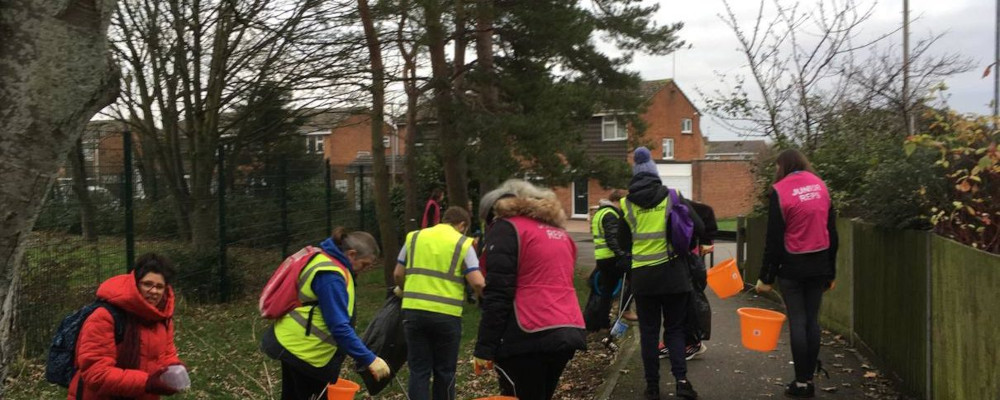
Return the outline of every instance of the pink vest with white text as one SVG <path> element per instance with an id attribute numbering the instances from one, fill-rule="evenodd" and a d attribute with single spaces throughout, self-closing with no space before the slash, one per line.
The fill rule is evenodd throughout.
<path id="1" fill-rule="evenodd" d="M 829 248 L 830 240 L 827 226 L 831 201 L 826 185 L 819 177 L 807 171 L 800 171 L 788 175 L 780 181 L 773 185 L 778 197 L 784 221 L 786 226 L 784 238 L 786 250 L 791 254 L 801 254 L 821 251 Z"/>
<path id="2" fill-rule="evenodd" d="M 576 245 L 565 230 L 525 217 L 520 216 L 507 219 L 516 227 L 519 245 L 517 286 L 514 299 L 515 315 L 520 329 L 529 333 L 564 327 L 571 327 L 583 329 L 585 325 L 573 283 L 576 252 Z"/>

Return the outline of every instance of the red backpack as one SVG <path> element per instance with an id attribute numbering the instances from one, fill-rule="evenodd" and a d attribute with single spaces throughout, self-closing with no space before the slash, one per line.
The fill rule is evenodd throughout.
<path id="1" fill-rule="evenodd" d="M 296 308 L 302 306 L 299 296 L 299 276 L 307 264 L 318 254 L 324 253 L 321 249 L 311 246 L 307 246 L 285 259 L 269 279 L 262 292 L 259 299 L 259 310 L 262 317 L 268 319 L 276 319 L 281 317 Z"/>

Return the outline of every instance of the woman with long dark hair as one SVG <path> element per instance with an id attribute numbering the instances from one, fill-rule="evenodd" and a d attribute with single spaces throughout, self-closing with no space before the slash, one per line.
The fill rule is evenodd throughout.
<path id="1" fill-rule="evenodd" d="M 756 286 L 758 292 L 769 292 L 773 283 L 778 282 L 787 310 L 796 379 L 786 387 L 785 395 L 796 398 L 811 398 L 816 395 L 812 377 L 819 368 L 820 330 L 818 316 L 823 293 L 832 287 L 835 277 L 835 264 L 838 245 L 834 208 L 825 183 L 814 173 L 808 160 L 797 150 L 792 149 L 781 152 L 776 160 L 776 174 L 770 197 L 765 249 L 760 277 Z"/>

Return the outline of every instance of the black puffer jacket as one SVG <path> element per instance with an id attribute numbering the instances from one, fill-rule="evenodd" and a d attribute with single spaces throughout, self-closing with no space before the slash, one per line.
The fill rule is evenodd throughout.
<path id="1" fill-rule="evenodd" d="M 495 360 L 524 354 L 555 353 L 586 349 L 586 334 L 583 329 L 566 327 L 531 333 L 524 332 L 519 328 L 514 312 L 514 299 L 516 291 L 518 275 L 518 257 L 519 251 L 517 230 L 512 223 L 504 219 L 499 219 L 493 224 L 485 236 L 485 254 L 482 267 L 486 272 L 486 283 L 481 304 L 482 314 L 474 355 L 480 359 Z M 561 206 L 553 200 L 545 207 L 532 207 L 532 215 L 524 215 L 552 225 L 560 225 Z M 523 215 L 516 211 L 519 207 L 515 205 L 499 216 L 505 219 L 512 212 Z M 514 203 L 523 199 L 513 199 Z"/>
<path id="2" fill-rule="evenodd" d="M 632 277 L 631 281 L 633 292 L 640 296 L 688 292 L 692 290 L 689 257 L 679 256 L 665 263 L 633 269 L 631 271 Z M 627 200 L 642 208 L 653 208 L 665 199 L 668 195 L 668 188 L 663 186 L 658 176 L 647 173 L 641 173 L 634 176 L 630 184 Z M 618 235 L 618 243 L 624 251 L 631 254 L 632 248 L 632 233 L 626 220 L 622 218 L 619 224 Z M 695 212 L 691 212 L 695 230 L 694 237 L 700 237 L 704 235 L 704 224 Z M 690 202 L 682 197 L 682 201 L 692 210 L 694 209 Z M 692 246 L 696 245 L 697 241 L 692 241 Z M 668 240 L 665 234 L 664 240 Z"/>

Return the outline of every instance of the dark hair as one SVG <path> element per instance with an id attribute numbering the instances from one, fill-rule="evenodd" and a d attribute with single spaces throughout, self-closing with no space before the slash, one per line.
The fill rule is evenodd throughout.
<path id="1" fill-rule="evenodd" d="M 471 222 L 471 218 L 469 212 L 463 208 L 455 206 L 450 206 L 452 207 L 447 208 L 442 217 L 442 222 L 452 225 L 457 225 L 464 222 L 466 226 L 469 226 Z"/>
<path id="2" fill-rule="evenodd" d="M 444 191 L 440 188 L 436 188 L 432 189 L 430 197 L 436 201 L 441 199 L 444 193 Z"/>
<path id="3" fill-rule="evenodd" d="M 331 234 L 331 238 L 341 251 L 356 250 L 359 257 L 373 256 L 377 258 L 380 254 L 380 250 L 377 242 L 371 234 L 363 231 L 349 231 L 344 227 L 335 227 Z"/>
<path id="4" fill-rule="evenodd" d="M 808 159 L 800 151 L 793 149 L 788 149 L 781 152 L 776 159 L 777 168 L 775 174 L 775 182 L 779 181 L 789 174 L 800 171 L 805 171 L 814 172 Z"/>
<path id="5" fill-rule="evenodd" d="M 621 199 L 623 197 L 625 197 L 625 192 L 619 189 L 613 189 L 609 195 L 608 200 L 614 203 L 618 203 Z"/>
<path id="6" fill-rule="evenodd" d="M 154 273 L 161 274 L 164 278 L 164 280 L 169 286 L 175 273 L 172 263 L 167 257 L 151 252 L 141 255 L 136 259 L 133 272 L 137 283 L 149 273 Z"/>

